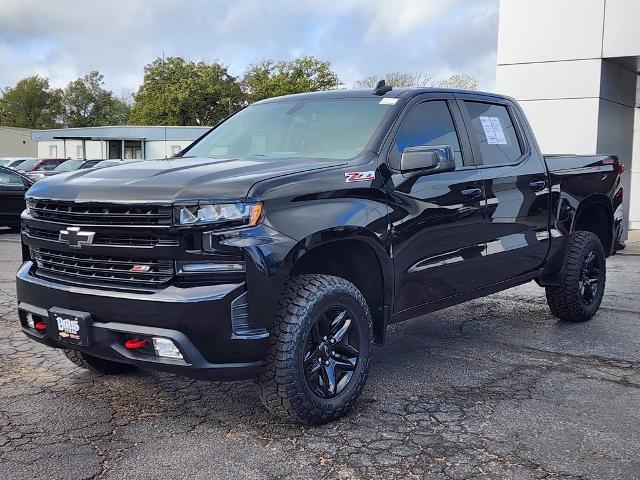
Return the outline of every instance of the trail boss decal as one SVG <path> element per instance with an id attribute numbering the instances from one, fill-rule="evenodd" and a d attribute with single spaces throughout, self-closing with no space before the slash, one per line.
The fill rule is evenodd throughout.
<path id="1" fill-rule="evenodd" d="M 363 172 L 345 172 L 345 182 L 347 183 L 365 181 L 370 181 L 374 180 L 375 176 L 375 171 L 367 171 Z"/>

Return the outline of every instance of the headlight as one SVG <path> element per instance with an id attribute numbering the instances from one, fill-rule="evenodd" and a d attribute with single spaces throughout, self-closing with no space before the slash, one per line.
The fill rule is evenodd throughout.
<path id="1" fill-rule="evenodd" d="M 227 223 L 231 226 L 237 226 L 241 225 L 252 226 L 256 225 L 260 220 L 263 211 L 263 207 L 261 203 L 243 203 L 210 204 L 195 206 L 177 206 L 175 213 L 176 223 L 180 225 L 193 225 L 223 223 Z"/>

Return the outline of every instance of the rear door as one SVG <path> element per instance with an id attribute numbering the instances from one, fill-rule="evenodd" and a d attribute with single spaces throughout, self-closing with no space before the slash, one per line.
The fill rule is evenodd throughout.
<path id="1" fill-rule="evenodd" d="M 386 182 L 393 242 L 393 256 L 395 276 L 395 292 L 394 313 L 406 312 L 407 317 L 419 313 L 420 308 L 426 304 L 482 286 L 484 276 L 479 268 L 485 249 L 483 230 L 483 180 L 473 163 L 473 156 L 459 109 L 451 94 L 426 94 L 413 99 L 405 108 L 388 142 L 387 164 L 391 171 L 390 182 Z M 405 173 L 400 171 L 400 158 L 406 147 L 445 145 L 453 147 L 456 165 L 455 171 L 436 173 L 421 171 Z"/>
<path id="2" fill-rule="evenodd" d="M 24 195 L 28 187 L 21 176 L 7 169 L 0 169 L 0 225 L 17 226 L 20 222 L 20 215 L 25 207 Z"/>
<path id="3" fill-rule="evenodd" d="M 524 117 L 517 107 L 507 99 L 468 95 L 460 97 L 459 104 L 468 131 L 478 168 L 483 177 L 486 200 L 486 212 L 488 223 L 485 240 L 487 245 L 486 271 L 494 283 L 526 275 L 536 271 L 543 263 L 548 250 L 549 206 L 549 186 L 544 161 L 533 147 L 534 139 L 527 136 Z"/>

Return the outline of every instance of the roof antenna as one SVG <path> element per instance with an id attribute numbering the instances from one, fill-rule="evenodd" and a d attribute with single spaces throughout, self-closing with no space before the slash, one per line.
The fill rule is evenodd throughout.
<path id="1" fill-rule="evenodd" d="M 377 84 L 373 91 L 373 95 L 381 96 L 388 92 L 392 90 L 393 87 L 390 85 L 386 85 L 385 79 L 381 79 Z"/>

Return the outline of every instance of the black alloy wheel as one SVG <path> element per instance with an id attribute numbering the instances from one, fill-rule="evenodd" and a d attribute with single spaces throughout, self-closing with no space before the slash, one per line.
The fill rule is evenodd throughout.
<path id="1" fill-rule="evenodd" d="M 356 331 L 357 323 L 353 321 L 349 311 L 341 307 L 332 307 L 321 314 L 315 321 L 307 338 L 304 360 L 305 377 L 310 387 L 317 396 L 326 399 L 331 398 L 341 393 L 350 382 L 357 367 L 360 353 L 359 336 Z"/>
<path id="2" fill-rule="evenodd" d="M 553 284 L 545 286 L 547 300 L 552 314 L 563 321 L 578 322 L 583 322 L 592 318 L 599 308 L 604 294 L 606 283 L 606 257 L 600 239 L 593 232 L 575 231 L 568 239 L 568 250 L 564 267 L 561 271 L 557 273 Z"/>
<path id="3" fill-rule="evenodd" d="M 303 274 L 290 278 L 285 284 L 274 323 L 269 327 L 270 348 L 263 362 L 263 370 L 256 381 L 262 403 L 275 415 L 308 425 L 317 425 L 337 419 L 351 407 L 360 395 L 366 382 L 370 364 L 373 335 L 373 323 L 367 302 L 357 287 L 344 278 L 320 274 Z"/>
<path id="4" fill-rule="evenodd" d="M 591 304 L 597 296 L 600 282 L 600 274 L 601 270 L 595 251 L 590 251 L 584 258 L 579 280 L 579 288 L 582 299 L 585 305 Z"/>

